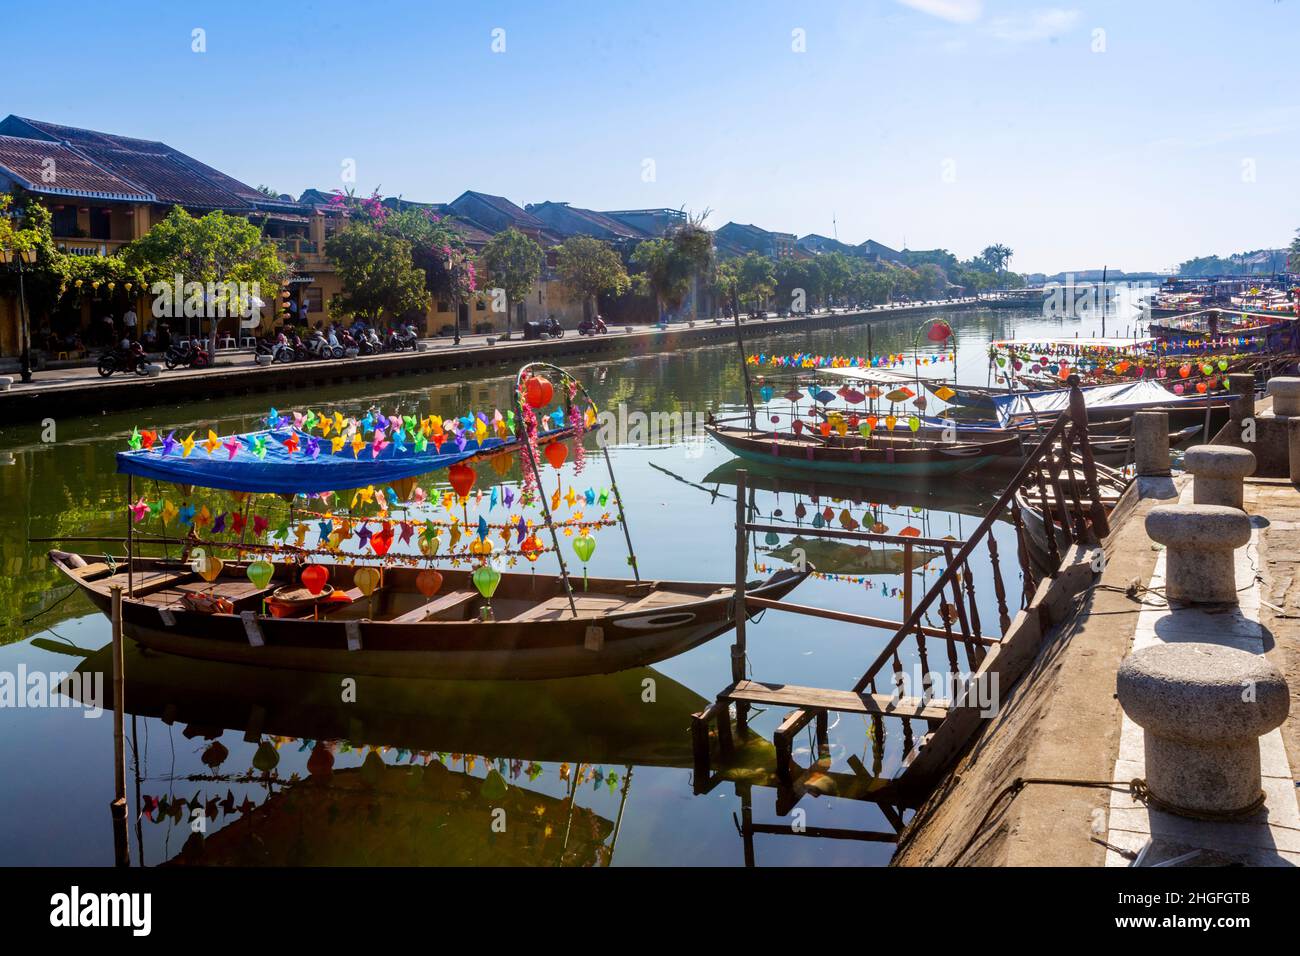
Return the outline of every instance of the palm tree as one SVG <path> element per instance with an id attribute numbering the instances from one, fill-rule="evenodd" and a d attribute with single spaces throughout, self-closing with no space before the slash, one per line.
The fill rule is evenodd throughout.
<path id="1" fill-rule="evenodd" d="M 1014 254 L 1012 249 L 1002 244 L 994 244 L 985 248 L 982 253 L 982 257 L 994 271 L 1000 274 L 1004 272 L 1007 264 Z"/>

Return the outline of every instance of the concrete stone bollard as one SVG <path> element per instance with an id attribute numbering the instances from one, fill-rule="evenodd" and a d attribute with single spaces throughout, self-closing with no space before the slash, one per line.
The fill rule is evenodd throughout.
<path id="1" fill-rule="evenodd" d="M 1169 418 L 1167 412 L 1149 411 L 1140 411 L 1133 416 L 1132 429 L 1135 446 L 1135 462 L 1138 476 L 1149 477 L 1162 477 L 1170 475 Z"/>
<path id="2" fill-rule="evenodd" d="M 1253 373 L 1234 373 L 1227 376 L 1229 387 L 1229 393 L 1234 396 L 1229 406 L 1231 419 L 1239 424 L 1244 420 L 1253 418 L 1255 414 L 1255 377 Z"/>
<path id="3" fill-rule="evenodd" d="M 1183 461 L 1184 469 L 1194 476 L 1193 487 L 1193 500 L 1195 504 L 1220 505 L 1240 509 L 1244 507 L 1244 478 L 1255 472 L 1256 462 L 1254 454 L 1246 449 L 1225 445 L 1197 445 L 1187 450 Z"/>
<path id="4" fill-rule="evenodd" d="M 1281 417 L 1300 416 L 1300 377 L 1276 377 L 1269 380 L 1266 391 L 1273 399 L 1273 415 Z"/>
<path id="5" fill-rule="evenodd" d="M 1262 800 L 1259 738 L 1282 724 L 1289 712 L 1289 691 L 1284 677 L 1265 657 L 1216 643 L 1163 643 L 1135 652 L 1122 662 L 1117 675 L 1118 699 L 1125 713 L 1144 730 L 1146 783 L 1152 796 L 1167 810 L 1188 815 L 1240 815 L 1257 809 Z"/>
<path id="6" fill-rule="evenodd" d="M 1236 603 L 1238 599 L 1235 580 L 1234 551 L 1249 542 L 1251 530 L 1249 517 L 1241 510 L 1220 505 L 1194 504 L 1190 505 L 1163 505 L 1153 508 L 1144 520 L 1148 537 L 1167 546 L 1165 597 L 1171 602 L 1194 603 Z"/>
<path id="7" fill-rule="evenodd" d="M 1289 462 L 1289 476 L 1293 485 L 1300 490 L 1300 417 L 1287 418 L 1287 427 Z"/>
<path id="8" fill-rule="evenodd" d="M 9 391 L 13 383 L 13 378 L 8 376 L 0 376 L 0 391 Z"/>

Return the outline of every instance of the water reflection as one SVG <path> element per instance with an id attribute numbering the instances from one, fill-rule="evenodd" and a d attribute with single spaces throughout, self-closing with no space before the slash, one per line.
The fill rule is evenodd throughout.
<path id="1" fill-rule="evenodd" d="M 149 796 L 159 802 L 133 826 L 133 862 L 418 862 L 578 864 L 617 863 L 886 863 L 893 848 L 875 838 L 841 839 L 832 830 L 888 835 L 909 812 L 901 803 L 875 803 L 914 741 L 900 722 L 842 717 L 795 746 L 798 787 L 775 786 L 770 739 L 783 713 L 752 713 L 755 738 L 707 796 L 693 797 L 689 719 L 728 679 L 726 636 L 647 670 L 582 681 L 457 685 L 359 680 L 355 703 L 342 702 L 340 679 L 143 655 L 128 643 L 126 706 L 133 814 Z M 112 461 L 134 426 L 235 432 L 255 427 L 270 406 L 336 408 L 348 414 L 376 405 L 413 414 L 455 414 L 506 403 L 510 369 L 467 384 L 439 375 L 392 390 L 375 383 L 113 414 L 58 417 L 57 441 L 44 442 L 38 426 L 9 429 L 0 440 L 13 463 L 0 465 L 0 553 L 8 582 L 0 591 L 0 669 L 72 667 L 67 644 L 100 649 L 109 641 L 109 624 L 49 568 L 40 536 L 124 536 L 127 501 Z M 107 807 L 112 791 L 110 727 L 76 711 L 0 710 L 0 863 L 105 865 L 113 860 Z M 738 463 L 712 443 L 684 436 L 612 449 L 643 577 L 727 581 L 734 572 L 734 476 Z M 936 482 L 833 483 L 750 467 L 748 503 L 755 514 L 812 527 L 815 520 L 916 528 L 926 537 L 963 539 L 993 497 L 997 478 Z M 739 410 L 744 386 L 734 344 L 575 368 L 600 407 L 698 414 Z M 822 687 L 848 687 L 883 647 L 889 632 L 771 613 L 749 626 L 749 668 L 754 677 Z M 826 542 L 792 535 L 752 541 L 754 562 L 771 568 L 788 564 L 798 546 L 821 572 L 792 595 L 796 602 L 897 621 L 903 616 L 903 573 L 896 556 L 876 547 L 819 550 Z M 985 384 L 988 340 L 1077 328 L 1002 313 L 968 312 L 951 315 L 959 339 L 958 376 L 970 384 Z M 860 327 L 753 340 L 754 349 L 862 354 L 866 336 Z M 610 536 L 590 561 L 593 576 L 627 576 L 623 543 Z M 876 350 L 903 350 L 916 323 L 899 319 L 873 328 Z M 804 811 L 810 839 L 779 839 L 768 826 L 787 831 L 794 808 Z M 519 830 L 493 835 L 490 808 L 503 805 Z M 988 566 L 971 566 L 979 599 L 992 602 Z M 915 585 L 922 590 L 943 562 L 917 560 Z M 994 529 L 1003 555 L 1015 554 L 1014 530 Z M 196 809 L 207 823 L 200 857 L 191 830 Z M 508 797 L 487 784 L 490 767 L 506 782 Z M 80 666 L 106 668 L 105 651 L 97 650 Z M 642 701 L 647 678 L 655 682 L 656 704 Z M 997 607 L 980 603 L 983 619 L 996 621 Z M 334 762 L 322 777 L 322 740 Z M 113 545 L 77 547 L 93 555 Z"/>

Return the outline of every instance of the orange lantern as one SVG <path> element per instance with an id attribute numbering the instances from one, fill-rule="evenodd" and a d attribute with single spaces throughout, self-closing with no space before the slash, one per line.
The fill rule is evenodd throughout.
<path id="1" fill-rule="evenodd" d="M 443 576 L 435 569 L 426 569 L 416 575 L 416 585 L 419 591 L 426 597 L 431 597 L 439 591 L 443 582 Z"/>
<path id="2" fill-rule="evenodd" d="M 549 380 L 542 376 L 535 376 L 530 378 L 526 386 L 525 397 L 529 406 L 535 409 L 544 407 L 551 402 L 553 395 L 553 387 Z"/>
<path id="3" fill-rule="evenodd" d="M 463 463 L 458 463 L 451 466 L 448 471 L 449 481 L 458 496 L 463 499 L 468 496 L 469 491 L 473 488 L 477 474 L 473 468 Z"/>
<path id="4" fill-rule="evenodd" d="M 545 457 L 552 467 L 559 471 L 567 459 L 567 447 L 561 442 L 552 442 L 545 447 Z"/>

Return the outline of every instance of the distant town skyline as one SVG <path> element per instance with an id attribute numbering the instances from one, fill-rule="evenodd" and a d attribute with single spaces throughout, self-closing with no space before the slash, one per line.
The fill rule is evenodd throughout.
<path id="1" fill-rule="evenodd" d="M 128 0 L 108 7 L 76 6 L 76 69 L 50 69 L 49 8 L 16 6 L 6 11 L 8 84 L 0 115 L 10 113 L 166 142 L 244 181 L 297 195 L 307 188 L 346 188 L 446 203 L 467 189 L 502 195 L 521 206 L 555 200 L 593 209 L 671 207 L 771 230 L 916 249 L 946 248 L 964 260 L 994 242 L 1012 247 L 1014 271 L 1162 270 L 1189 258 L 1286 246 L 1300 222 L 1293 185 L 1300 179 L 1300 112 L 1281 77 L 1300 26 L 1296 3 L 1079 3 L 1055 7 L 991 0 L 890 0 L 797 7 L 768 0 L 702 5 L 667 0 L 647 8 L 593 3 L 452 5 L 407 2 L 368 7 L 325 0 L 304 7 L 198 4 L 181 9 Z"/>

